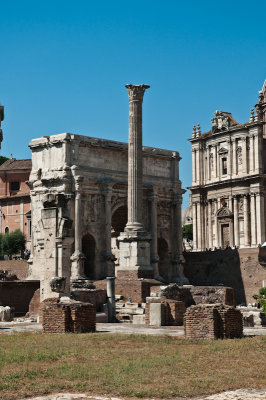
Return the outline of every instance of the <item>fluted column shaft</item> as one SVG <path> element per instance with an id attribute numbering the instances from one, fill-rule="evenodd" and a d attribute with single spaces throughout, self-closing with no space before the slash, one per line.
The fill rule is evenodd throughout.
<path id="1" fill-rule="evenodd" d="M 128 221 L 125 230 L 128 231 L 143 231 L 142 216 L 142 178 L 143 174 L 142 161 L 142 105 L 144 93 L 149 86 L 147 85 L 126 85 L 129 97 L 129 132 L 128 155 Z"/>
<path id="2" fill-rule="evenodd" d="M 254 171 L 254 137 L 252 134 L 250 137 L 250 147 L 249 158 L 250 162 L 249 167 L 250 172 L 253 173 Z"/>

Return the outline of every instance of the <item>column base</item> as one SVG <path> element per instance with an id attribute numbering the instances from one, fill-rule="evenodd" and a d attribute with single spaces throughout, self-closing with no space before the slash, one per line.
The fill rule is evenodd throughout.
<path id="1" fill-rule="evenodd" d="M 136 279 L 141 278 L 152 278 L 154 273 L 154 269 L 150 262 L 150 248 L 151 236 L 145 232 L 134 232 L 122 232 L 118 238 L 119 243 L 120 255 L 120 265 L 116 270 L 118 275 L 120 275 L 121 271 L 131 277 Z"/>

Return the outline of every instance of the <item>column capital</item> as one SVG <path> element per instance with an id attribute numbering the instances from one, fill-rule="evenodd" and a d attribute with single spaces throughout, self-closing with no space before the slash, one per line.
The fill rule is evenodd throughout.
<path id="1" fill-rule="evenodd" d="M 81 183 L 83 182 L 84 178 L 83 176 L 77 175 L 79 176 L 75 176 L 75 191 L 78 192 L 81 190 Z"/>
<path id="2" fill-rule="evenodd" d="M 146 89 L 150 88 L 150 86 L 145 84 L 137 85 L 127 84 L 125 86 L 128 92 L 129 99 L 130 103 L 132 101 L 143 101 L 143 97 Z"/>

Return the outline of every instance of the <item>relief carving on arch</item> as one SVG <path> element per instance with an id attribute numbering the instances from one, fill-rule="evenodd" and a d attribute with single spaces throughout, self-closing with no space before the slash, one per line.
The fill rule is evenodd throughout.
<path id="1" fill-rule="evenodd" d="M 158 217 L 158 225 L 162 228 L 167 228 L 169 225 L 169 220 L 171 217 L 171 202 L 165 201 L 161 201 L 157 203 Z"/>
<path id="2" fill-rule="evenodd" d="M 239 207 L 239 213 L 243 213 L 243 198 L 240 198 L 239 201 L 238 205 Z"/>

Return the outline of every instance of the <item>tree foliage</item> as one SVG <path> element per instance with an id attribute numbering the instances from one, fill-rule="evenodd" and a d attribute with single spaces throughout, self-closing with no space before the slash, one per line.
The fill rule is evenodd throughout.
<path id="1" fill-rule="evenodd" d="M 1 165 L 10 158 L 4 156 L 0 156 L 0 165 Z"/>
<path id="2" fill-rule="evenodd" d="M 253 295 L 253 298 L 256 299 L 261 306 L 262 308 L 262 310 L 264 313 L 266 317 L 266 287 L 259 289 L 259 295 Z"/>
<path id="3" fill-rule="evenodd" d="M 1 245 L 3 253 L 3 254 L 7 254 L 10 258 L 13 254 L 17 254 L 25 249 L 25 236 L 19 229 L 1 236 Z"/>
<path id="4" fill-rule="evenodd" d="M 189 240 L 193 240 L 193 225 L 191 224 L 187 224 L 189 225 L 184 225 L 182 228 L 183 239 L 184 238 L 185 238 Z"/>

